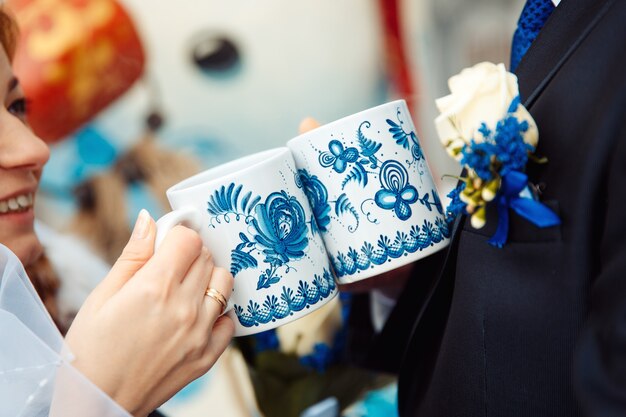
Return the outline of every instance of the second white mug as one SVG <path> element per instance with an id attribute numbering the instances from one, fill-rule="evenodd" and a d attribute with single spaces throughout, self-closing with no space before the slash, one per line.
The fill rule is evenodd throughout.
<path id="1" fill-rule="evenodd" d="M 447 246 L 450 234 L 445 220 L 443 207 L 420 145 L 405 100 L 397 100 L 353 114 L 305 133 L 287 142 L 299 169 L 299 182 L 306 192 L 331 259 L 339 283 L 349 283 L 375 276 L 427 256 Z"/>

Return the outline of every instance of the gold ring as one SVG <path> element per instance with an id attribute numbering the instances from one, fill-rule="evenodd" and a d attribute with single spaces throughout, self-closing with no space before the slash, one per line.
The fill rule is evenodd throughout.
<path id="1" fill-rule="evenodd" d="M 213 288 L 209 287 L 205 292 L 206 296 L 210 297 L 216 301 L 221 305 L 221 313 L 225 310 L 227 305 L 227 301 L 225 297 L 220 292 Z"/>

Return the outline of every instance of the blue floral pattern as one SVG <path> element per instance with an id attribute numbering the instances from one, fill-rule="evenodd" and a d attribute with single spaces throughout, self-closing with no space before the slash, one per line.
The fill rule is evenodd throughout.
<path id="1" fill-rule="evenodd" d="M 330 204 L 334 205 L 334 212 L 335 216 L 340 216 L 345 213 L 349 213 L 353 215 L 357 224 L 348 226 L 349 231 L 353 232 L 358 228 L 359 222 L 359 216 L 356 210 L 344 192 L 335 201 L 329 201 L 327 188 L 323 184 L 315 175 L 311 175 L 304 169 L 299 169 L 296 175 L 296 184 L 299 188 L 303 188 L 311 206 L 314 218 L 310 221 L 313 233 L 319 231 L 323 233 L 328 232 L 328 227 L 331 221 Z"/>
<path id="2" fill-rule="evenodd" d="M 298 259 L 304 256 L 304 250 L 308 244 L 306 220 L 304 210 L 295 197 L 289 197 L 285 191 L 270 193 L 265 202 L 256 206 L 256 217 L 251 220 L 256 232 L 254 238 L 265 255 L 265 261 L 273 266 L 281 266 L 285 264 L 291 259 Z"/>
<path id="3" fill-rule="evenodd" d="M 343 144 L 337 140 L 331 140 L 329 143 L 329 151 L 321 152 L 318 159 L 322 167 L 328 167 L 332 166 L 334 171 L 341 174 L 345 171 L 348 166 L 352 166 L 350 170 L 343 180 L 341 185 L 343 190 L 350 182 L 355 182 L 364 188 L 368 183 L 370 173 L 376 175 L 376 171 L 368 171 L 368 169 L 377 169 L 380 163 L 376 155 L 382 144 L 369 139 L 363 134 L 363 127 L 369 128 L 372 124 L 368 121 L 362 122 L 357 130 L 357 140 L 359 148 L 353 147 L 349 147 L 344 150 Z"/>
<path id="4" fill-rule="evenodd" d="M 231 184 L 227 187 L 223 186 L 211 195 L 207 204 L 207 210 L 212 216 L 209 223 L 211 228 L 222 222 L 238 221 L 243 220 L 253 228 L 252 237 L 242 232 L 239 234 L 240 242 L 231 252 L 231 272 L 234 277 L 244 269 L 259 269 L 259 261 L 255 255 L 261 254 L 265 257 L 261 261 L 268 265 L 259 275 L 256 289 L 267 288 L 280 281 L 279 269 L 284 268 L 284 273 L 288 273 L 291 269 L 289 262 L 303 257 L 309 242 L 307 235 L 308 230 L 304 209 L 297 199 L 283 191 L 271 193 L 262 204 L 260 196 L 253 197 L 251 192 L 242 193 L 242 185 Z"/>
<path id="5" fill-rule="evenodd" d="M 405 221 L 411 217 L 412 212 L 411 205 L 418 202 L 431 211 L 431 206 L 435 206 L 441 215 L 443 209 L 435 190 L 431 190 L 433 198 L 431 202 L 429 192 L 420 197 L 416 187 L 410 184 L 408 171 L 402 163 L 393 159 L 381 160 L 377 155 L 383 144 L 366 137 L 362 129 L 371 127 L 371 122 L 363 121 L 359 126 L 356 133 L 358 148 L 354 147 L 345 148 L 343 144 L 334 138 L 329 143 L 329 150 L 320 152 L 318 160 L 321 166 L 326 168 L 331 167 L 336 173 L 344 173 L 350 165 L 351 169 L 342 181 L 342 189 L 354 181 L 362 187 L 367 186 L 370 175 L 377 176 L 381 185 L 381 189 L 375 193 L 374 200 L 377 206 L 384 210 L 393 210 L 398 219 Z M 423 164 L 424 158 L 414 131 L 405 132 L 399 106 L 396 111 L 398 123 L 386 118 L 386 123 L 390 126 L 389 132 L 398 145 L 411 150 L 412 160 L 406 162 L 410 165 L 419 162 Z M 423 175 L 423 166 L 417 170 Z M 370 215 L 362 210 L 363 214 Z"/>
<path id="6" fill-rule="evenodd" d="M 330 221 L 330 206 L 328 200 L 328 192 L 326 188 L 315 175 L 311 175 L 304 169 L 298 169 L 296 176 L 296 184 L 298 187 L 303 189 L 309 201 L 314 217 L 311 221 L 311 225 L 314 233 L 318 231 L 327 232 Z"/>
<path id="7" fill-rule="evenodd" d="M 322 236 L 337 278 L 353 275 L 398 258 L 414 259 L 421 255 L 411 255 L 422 251 L 426 254 L 445 246 L 449 236 L 449 229 L 445 219 L 443 207 L 429 173 L 424 156 L 406 109 L 406 103 L 399 101 L 369 114 L 375 114 L 371 119 L 367 114 L 359 120 L 348 118 L 332 126 L 326 137 L 306 136 L 290 144 L 298 167 L 296 184 L 307 194 L 316 221 L 310 221 L 312 229 L 319 231 Z M 354 233 L 351 238 L 346 232 Z"/>
<path id="8" fill-rule="evenodd" d="M 377 192 L 375 196 L 375 202 L 381 208 L 388 210 L 393 210 L 398 218 L 404 221 L 411 217 L 412 211 L 410 205 L 418 200 L 418 192 L 416 188 L 408 183 L 408 173 L 405 167 L 396 161 L 392 160 L 388 160 L 383 163 L 380 172 L 380 180 L 382 189 Z"/>
<path id="9" fill-rule="evenodd" d="M 417 140 L 417 136 L 414 131 L 405 131 L 403 127 L 404 122 L 401 117 L 400 109 L 398 108 L 396 112 L 397 123 L 390 119 L 386 119 L 386 121 L 389 126 L 389 130 L 398 145 L 401 145 L 405 150 L 410 148 L 412 160 L 408 162 L 410 166 L 415 163 L 419 163 L 421 165 L 418 169 L 421 175 L 423 172 L 425 159 L 420 146 Z"/>
<path id="10" fill-rule="evenodd" d="M 234 306 L 235 313 L 241 325 L 245 327 L 250 327 L 257 326 L 282 319 L 311 306 L 333 295 L 336 290 L 336 285 L 333 277 L 328 270 L 324 269 L 322 276 L 315 275 L 311 284 L 301 280 L 296 291 L 283 285 L 280 299 L 275 295 L 268 295 L 262 305 L 256 302 L 251 300 L 245 308 L 239 305 Z"/>
<path id="11" fill-rule="evenodd" d="M 359 153 L 356 147 L 350 147 L 345 150 L 342 143 L 337 140 L 331 140 L 329 144 L 329 150 L 320 154 L 319 159 L 320 164 L 324 167 L 330 167 L 338 173 L 343 173 L 346 169 L 349 163 L 355 163 L 358 159 Z"/>

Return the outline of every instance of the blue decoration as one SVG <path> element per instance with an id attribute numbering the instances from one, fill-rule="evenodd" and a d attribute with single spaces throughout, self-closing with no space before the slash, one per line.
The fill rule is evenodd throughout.
<path id="1" fill-rule="evenodd" d="M 346 169 L 349 163 L 353 163 L 357 161 L 359 156 L 358 150 L 354 147 L 344 148 L 343 144 L 337 140 L 331 140 L 329 144 L 329 150 L 320 154 L 319 159 L 320 164 L 324 167 L 328 167 L 332 166 L 333 170 L 339 173 L 343 173 Z"/>
<path id="2" fill-rule="evenodd" d="M 333 294 L 336 287 L 334 280 L 329 271 L 324 270 L 322 277 L 316 274 L 311 284 L 300 279 L 298 289 L 295 291 L 283 285 L 280 299 L 274 295 L 268 295 L 261 306 L 256 302 L 251 300 L 245 310 L 242 306 L 235 305 L 234 310 L 241 325 L 245 327 L 250 327 L 268 323 L 275 320 L 282 319 L 317 303 Z"/>
<path id="3" fill-rule="evenodd" d="M 304 169 L 298 169 L 296 176 L 296 185 L 304 190 L 312 209 L 314 219 L 311 220 L 311 224 L 312 232 L 315 233 L 318 231 L 327 232 L 327 228 L 330 222 L 329 211 L 330 213 L 330 206 L 328 202 L 328 192 L 326 188 L 315 175 L 311 175 Z"/>
<path id="4" fill-rule="evenodd" d="M 489 181 L 497 176 L 504 177 L 511 171 L 519 171 L 524 168 L 528 160 L 528 154 L 534 151 L 534 147 L 524 141 L 523 135 L 530 127 L 526 120 L 520 121 L 513 115 L 520 104 L 520 99 L 518 95 L 512 101 L 507 111 L 507 116 L 497 123 L 495 132 L 491 131 L 483 122 L 478 130 L 483 136 L 483 140 L 479 142 L 473 140 L 461 150 L 462 155 L 461 164 L 470 168 L 484 181 Z M 493 163 L 497 160 L 497 165 Z"/>
<path id="5" fill-rule="evenodd" d="M 254 230 L 252 238 L 241 231 L 239 235 L 240 242 L 231 252 L 231 265 L 230 270 L 233 276 L 246 269 L 255 269 L 259 268 L 259 260 L 253 255 L 260 252 L 264 257 L 263 262 L 270 265 L 260 273 L 257 284 L 257 289 L 266 288 L 279 282 L 281 278 L 277 271 L 284 266 L 287 274 L 290 270 L 289 261 L 299 259 L 303 257 L 309 242 L 307 235 L 308 230 L 304 210 L 302 206 L 295 197 L 289 196 L 285 191 L 273 192 L 266 199 L 264 203 L 260 203 L 261 197 L 255 196 L 250 192 L 244 193 L 242 185 L 231 183 L 228 187 L 223 186 L 212 194 L 207 203 L 207 210 L 212 216 L 209 223 L 211 228 L 224 221 L 244 221 L 252 226 Z"/>
<path id="6" fill-rule="evenodd" d="M 419 204 L 431 212 L 435 210 L 440 215 L 444 215 L 444 210 L 436 191 L 432 189 L 421 194 L 416 186 L 408 181 L 411 177 L 407 168 L 416 167 L 418 174 L 423 174 L 425 167 L 425 160 L 415 132 L 404 130 L 401 107 L 396 108 L 397 121 L 386 119 L 388 130 L 396 144 L 404 149 L 411 149 L 411 159 L 404 163 L 393 158 L 383 158 L 384 154 L 380 152 L 382 144 L 367 137 L 364 131 L 372 127 L 372 123 L 366 120 L 361 122 L 356 131 L 356 147 L 345 145 L 335 139 L 329 140 L 328 151 L 319 151 L 318 161 L 323 168 L 331 168 L 335 173 L 344 174 L 341 184 L 342 189 L 351 184 L 365 188 L 370 183 L 370 178 L 377 178 L 380 184 L 380 189 L 374 192 L 372 197 L 359 202 L 361 211 L 371 223 L 377 223 L 376 214 L 370 217 L 371 213 L 365 203 L 372 202 L 371 208 L 391 211 L 399 221 L 407 221 L 411 218 L 415 204 Z M 347 252 L 338 252 L 331 258 L 337 277 L 351 275 L 396 258 L 423 250 L 449 237 L 449 227 L 444 218 L 436 215 L 434 224 L 426 220 L 422 226 L 414 226 L 409 234 L 397 232 L 394 239 L 381 235 L 376 245 L 367 241 L 348 247 Z M 328 193 L 321 182 L 315 185 L 315 191 L 306 192 L 313 204 L 321 208 L 315 212 L 323 213 L 324 232 L 328 231 L 329 216 L 325 204 L 334 204 L 334 214 L 338 216 L 345 213 L 351 213 L 357 221 L 356 225 L 349 225 L 348 230 L 353 233 L 359 227 L 359 214 L 344 192 L 334 201 L 328 201 Z M 306 179 L 316 178 L 307 174 Z"/>
<path id="7" fill-rule="evenodd" d="M 252 192 L 248 192 L 241 196 L 243 185 L 236 186 L 232 182 L 228 187 L 222 186 L 211 195 L 207 203 L 207 212 L 213 216 L 211 220 L 211 226 L 215 227 L 213 222 L 220 223 L 222 219 L 227 222 L 231 220 L 230 215 L 234 215 L 236 220 L 240 220 L 242 216 L 247 217 L 251 216 L 251 212 L 262 198 L 259 196 L 252 197 Z"/>
<path id="8" fill-rule="evenodd" d="M 416 188 L 408 183 L 408 173 L 405 167 L 396 161 L 392 160 L 388 160 L 383 163 L 380 172 L 380 180 L 382 189 L 377 192 L 375 196 L 375 201 L 378 206 L 386 210 L 393 210 L 398 218 L 403 221 L 409 219 L 412 213 L 410 205 L 418 200 L 418 193 Z"/>
<path id="9" fill-rule="evenodd" d="M 419 202 L 430 211 L 433 204 L 443 214 L 443 209 L 436 193 L 432 190 L 434 201 L 430 201 L 429 192 L 420 199 L 417 189 L 408 182 L 409 175 L 407 169 L 398 160 L 388 159 L 383 162 L 376 155 L 382 144 L 366 137 L 362 129 L 371 127 L 371 122 L 364 121 L 359 124 L 356 134 L 359 149 L 352 147 L 345 148 L 342 143 L 334 139 L 329 142 L 329 151 L 320 152 L 318 160 L 322 167 L 331 167 L 336 173 L 343 173 L 351 165 L 350 170 L 343 180 L 341 185 L 343 190 L 349 183 L 354 182 L 363 187 L 367 186 L 370 175 L 378 176 L 382 188 L 376 193 L 374 200 L 377 206 L 385 210 L 393 210 L 397 218 L 403 221 L 408 220 L 413 212 L 410 205 Z M 406 149 L 411 147 L 412 161 L 406 161 L 410 164 L 424 160 L 421 149 L 417 141 L 417 137 L 413 131 L 405 132 L 402 126 L 403 122 L 400 117 L 400 107 L 397 111 L 398 124 L 390 119 L 385 120 L 390 127 L 389 131 L 396 143 Z M 341 211 L 349 211 L 354 215 L 358 224 L 348 229 L 354 232 L 358 227 L 359 215 L 343 193 L 336 202 L 335 211 L 338 216 Z M 316 203 L 319 199 L 314 196 L 309 198 Z M 320 182 L 319 186 L 324 187 Z"/>
<path id="10" fill-rule="evenodd" d="M 296 185 L 304 190 L 307 197 L 312 208 L 314 219 L 310 221 L 313 234 L 319 231 L 323 233 L 327 233 L 331 218 L 330 215 L 330 203 L 334 204 L 335 208 L 334 211 L 335 215 L 339 217 L 348 212 L 355 217 L 356 225 L 352 225 L 348 226 L 348 231 L 353 232 L 358 228 L 359 222 L 359 215 L 344 192 L 334 201 L 328 201 L 328 192 L 326 188 L 319 179 L 315 175 L 311 175 L 304 169 L 299 169 L 296 175 Z"/>
<path id="11" fill-rule="evenodd" d="M 363 126 L 369 128 L 372 124 L 368 121 L 362 122 L 357 130 L 357 140 L 360 150 L 355 147 L 350 147 L 344 150 L 343 144 L 337 140 L 331 140 L 329 143 L 329 151 L 321 152 L 318 159 L 322 167 L 328 167 L 332 166 L 334 171 L 338 173 L 343 173 L 350 163 L 352 168 L 342 182 L 342 189 L 346 187 L 350 182 L 355 182 L 364 188 L 368 183 L 370 173 L 374 173 L 367 170 L 367 166 L 371 169 L 377 169 L 380 164 L 376 154 L 382 145 L 370 139 L 366 138 L 362 131 Z"/>
<path id="12" fill-rule="evenodd" d="M 371 123 L 368 121 L 363 121 L 360 125 L 357 131 L 357 138 L 360 150 L 361 157 L 367 158 L 367 160 L 362 160 L 361 163 L 365 164 L 369 163 L 371 169 L 376 169 L 379 163 L 378 159 L 376 158 L 376 154 L 381 147 L 383 145 L 365 137 L 362 131 L 363 125 L 367 128 L 371 127 Z"/>
<path id="13" fill-rule="evenodd" d="M 390 119 L 386 119 L 387 124 L 390 126 L 389 131 L 392 135 L 393 139 L 395 139 L 397 144 L 401 146 L 405 149 L 410 149 L 413 160 L 409 161 L 409 165 L 420 162 L 423 163 L 425 160 L 422 150 L 418 142 L 417 137 L 414 131 L 406 132 L 403 127 L 404 122 L 401 118 L 400 108 L 398 108 L 396 112 L 396 116 L 398 123 Z M 423 166 L 420 170 L 420 174 L 423 173 Z"/>
<path id="14" fill-rule="evenodd" d="M 560 224 L 560 220 L 558 216 L 547 207 L 541 203 L 530 198 L 520 196 L 521 191 L 527 186 L 528 179 L 526 174 L 516 171 L 511 171 L 502 178 L 502 185 L 497 199 L 498 203 L 498 225 L 495 234 L 487 241 L 492 245 L 501 248 L 506 242 L 508 234 L 509 216 L 508 209 L 511 208 L 518 214 L 531 222 L 540 228 L 554 226 Z"/>
<path id="15" fill-rule="evenodd" d="M 539 227 L 548 227 L 560 224 L 560 218 L 547 207 L 534 199 L 520 196 L 521 191 L 527 187 L 528 177 L 522 172 L 528 162 L 529 156 L 534 151 L 534 147 L 524 141 L 523 134 L 528 131 L 530 125 L 526 119 L 521 121 L 514 115 L 521 103 L 518 95 L 510 103 L 506 116 L 497 122 L 495 132 L 482 123 L 478 130 L 484 138 L 480 141 L 472 140 L 461 149 L 461 162 L 475 178 L 461 178 L 461 182 L 449 195 L 451 202 L 447 209 L 447 219 L 450 223 L 460 213 L 476 215 L 477 210 L 481 210 L 482 219 L 486 215 L 484 205 L 489 201 L 482 188 L 496 185 L 488 192 L 494 194 L 498 205 L 498 225 L 495 233 L 487 242 L 496 247 L 502 248 L 508 238 L 509 213 L 508 209 L 511 208 L 523 217 Z M 469 210 L 466 201 L 471 201 L 474 206 Z"/>
<path id="16" fill-rule="evenodd" d="M 271 193 L 264 203 L 256 205 L 256 218 L 252 218 L 252 224 L 256 230 L 255 240 L 266 256 L 265 261 L 273 266 L 282 266 L 290 260 L 301 258 L 304 254 L 304 250 L 308 245 L 306 221 L 304 210 L 295 197 L 289 197 L 285 191 Z"/>
<path id="17" fill-rule="evenodd" d="M 460 195 L 466 187 L 466 182 L 461 182 L 458 186 L 453 189 L 447 196 L 451 199 L 448 206 L 446 209 L 446 221 L 448 225 L 451 225 L 459 214 L 465 213 L 466 203 L 460 200 Z"/>
<path id="18" fill-rule="evenodd" d="M 426 220 L 421 227 L 413 226 L 409 234 L 397 232 L 393 241 L 388 237 L 381 234 L 375 248 L 371 243 L 365 242 L 358 251 L 350 246 L 346 254 L 339 252 L 336 257 L 330 257 L 337 277 L 352 275 L 375 265 L 380 265 L 391 259 L 398 258 L 404 255 L 423 250 L 450 237 L 450 230 L 445 220 L 438 216 L 434 224 Z"/>
<path id="19" fill-rule="evenodd" d="M 356 219 L 356 224 L 348 226 L 348 230 L 351 232 L 355 232 L 359 225 L 359 216 L 356 210 L 350 201 L 345 193 L 342 193 L 334 203 L 335 205 L 335 209 L 334 211 L 337 216 L 340 216 L 345 213 L 350 213 Z"/>

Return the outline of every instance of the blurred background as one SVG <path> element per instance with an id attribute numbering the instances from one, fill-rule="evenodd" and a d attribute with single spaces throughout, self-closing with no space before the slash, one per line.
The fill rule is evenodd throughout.
<path id="1" fill-rule="evenodd" d="M 22 29 L 15 65 L 17 74 L 31 102 L 29 119 L 33 129 L 51 145 L 51 159 L 43 174 L 37 215 L 45 246 L 55 259 L 64 281 L 60 298 L 68 323 L 85 296 L 120 253 L 140 208 L 147 208 L 155 219 L 169 210 L 164 191 L 175 182 L 198 171 L 250 153 L 282 145 L 297 134 L 300 121 L 310 115 L 323 123 L 398 98 L 406 99 L 412 111 L 418 135 L 443 201 L 455 182 L 441 177 L 458 171 L 437 140 L 432 121 L 436 114 L 434 99 L 447 94 L 447 78 L 464 68 L 485 60 L 508 64 L 510 40 L 524 0 L 228 0 L 7 0 Z M 318 312 L 284 329 L 234 344 L 211 371 L 164 405 L 162 411 L 170 417 L 237 416 L 393 416 L 395 412 L 395 382 L 392 376 L 360 373 L 340 353 L 344 322 L 349 314 L 350 296 L 343 296 Z M 67 248 L 81 248 L 80 256 Z M 85 278 L 84 268 L 94 273 Z"/>

